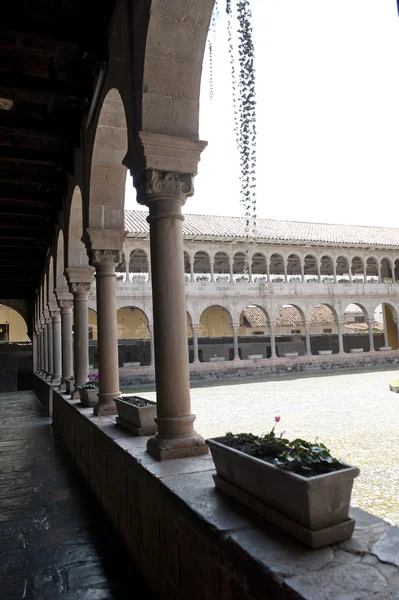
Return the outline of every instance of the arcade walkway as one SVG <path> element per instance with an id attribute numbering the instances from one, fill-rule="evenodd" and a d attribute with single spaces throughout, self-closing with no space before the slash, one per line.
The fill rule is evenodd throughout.
<path id="1" fill-rule="evenodd" d="M 0 394 L 0 600 L 28 599 L 43 600 L 120 600 L 146 599 L 150 597 L 116 536 L 107 522 L 106 516 L 78 474 L 71 470 L 67 457 L 53 438 L 49 419 L 43 416 L 42 408 L 32 392 Z"/>

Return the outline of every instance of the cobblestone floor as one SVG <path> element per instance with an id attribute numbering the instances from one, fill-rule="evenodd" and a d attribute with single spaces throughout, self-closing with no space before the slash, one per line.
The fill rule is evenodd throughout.
<path id="1" fill-rule="evenodd" d="M 145 599 L 150 598 L 119 541 L 108 524 L 106 517 L 79 476 L 71 470 L 67 459 L 52 437 L 49 419 L 43 417 L 41 407 L 32 392 L 0 394 L 0 600 L 10 600 L 22 598 L 40 600 L 122 600 Z"/>
<path id="2" fill-rule="evenodd" d="M 316 438 L 325 443 L 335 456 L 360 467 L 361 475 L 356 481 L 351 503 L 371 513 L 399 525 L 399 395 L 389 391 L 389 381 L 399 378 L 398 368 L 366 372 L 330 374 L 326 375 L 276 378 L 261 382 L 249 382 L 192 389 L 192 410 L 197 415 L 196 428 L 205 437 L 223 435 L 226 431 L 264 433 L 272 428 L 275 414 L 282 417 L 276 431 L 285 431 L 288 438 L 300 437 L 311 440 Z M 141 395 L 154 399 L 156 394 L 141 391 Z"/>

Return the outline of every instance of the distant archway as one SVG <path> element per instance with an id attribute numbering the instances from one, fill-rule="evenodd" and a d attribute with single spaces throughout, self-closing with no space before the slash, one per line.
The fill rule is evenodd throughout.
<path id="1" fill-rule="evenodd" d="M 200 317 L 200 328 L 199 335 L 203 337 L 231 337 L 233 334 L 231 323 L 233 319 L 227 309 L 219 305 L 214 305 L 206 308 L 202 313 Z"/>
<path id="2" fill-rule="evenodd" d="M 13 342 L 31 342 L 30 338 L 28 334 L 28 329 L 26 321 L 19 312 L 5 304 L 0 304 L 0 343 Z"/>
<path id="3" fill-rule="evenodd" d="M 145 314 L 141 309 L 134 306 L 129 306 L 118 309 L 117 313 L 118 339 L 149 339 L 150 336 L 148 324 L 148 320 Z"/>

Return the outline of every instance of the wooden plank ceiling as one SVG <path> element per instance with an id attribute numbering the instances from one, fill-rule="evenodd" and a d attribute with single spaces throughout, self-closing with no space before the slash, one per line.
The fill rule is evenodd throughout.
<path id="1" fill-rule="evenodd" d="M 114 0 L 16 0 L 0 4 L 0 297 L 31 299 L 39 283 L 58 213 L 67 190 L 67 174 L 73 170 L 73 149 L 79 145 L 82 121 L 89 108 L 95 80 L 102 62 L 107 60 L 107 32 L 114 6 Z"/>

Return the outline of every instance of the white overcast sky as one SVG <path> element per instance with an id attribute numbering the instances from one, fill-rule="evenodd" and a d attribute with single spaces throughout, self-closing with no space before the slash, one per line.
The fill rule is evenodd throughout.
<path id="1" fill-rule="evenodd" d="M 256 62 L 258 153 L 258 216 L 275 219 L 386 226 L 399 226 L 399 24 L 395 0 L 252 0 Z M 242 216 L 239 203 L 238 160 L 234 141 L 230 79 L 224 11 L 221 5 L 214 52 L 214 101 L 209 101 L 209 58 L 205 56 L 201 93 L 200 138 L 208 141 L 195 182 L 196 194 L 186 202 L 184 212 Z M 134 200 L 133 191 L 127 190 L 126 208 L 140 208 Z"/>

